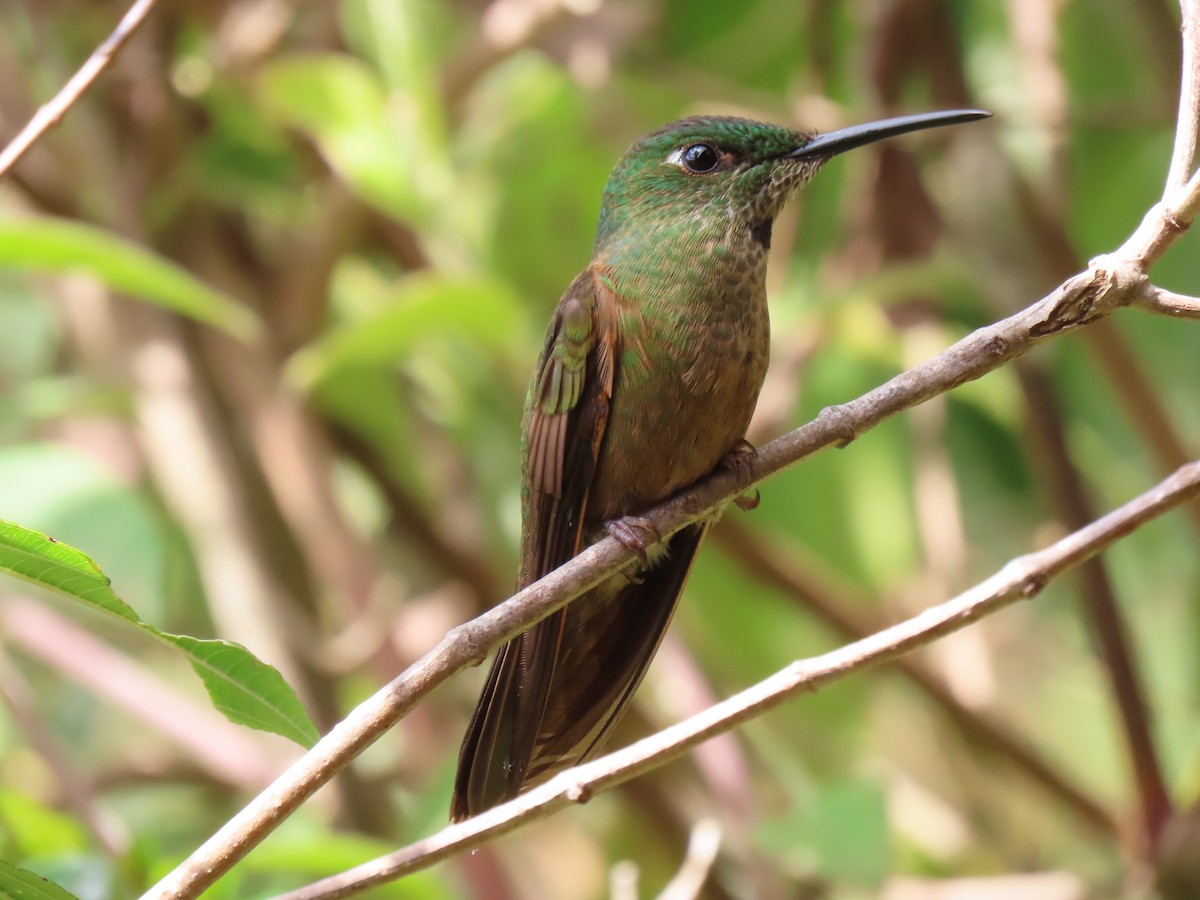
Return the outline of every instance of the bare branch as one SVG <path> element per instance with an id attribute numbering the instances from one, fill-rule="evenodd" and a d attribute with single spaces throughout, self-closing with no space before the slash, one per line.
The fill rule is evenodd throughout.
<path id="1" fill-rule="evenodd" d="M 334 900 L 427 867 L 455 853 L 494 838 L 573 803 L 585 802 L 597 793 L 671 761 L 699 744 L 804 693 L 811 693 L 854 672 L 892 660 L 1022 600 L 1036 596 L 1050 580 L 1090 558 L 1140 526 L 1200 494 L 1200 460 L 1185 465 L 1149 491 L 1045 549 L 1012 560 L 990 578 L 957 597 L 866 638 L 818 657 L 797 661 L 755 685 L 678 724 L 589 763 L 567 771 L 511 801 L 376 860 L 276 898 L 280 900 Z"/>
<path id="2" fill-rule="evenodd" d="M 490 649 L 520 633 L 632 561 L 633 554 L 612 538 L 605 538 L 554 572 L 478 618 L 451 631 L 436 647 L 360 706 L 169 875 L 144 895 L 144 900 L 187 900 L 199 895 L 358 754 L 408 713 L 429 691 L 465 667 L 482 662 Z M 900 412 L 976 378 L 1028 352 L 1037 344 L 1102 319 L 1148 290 L 1147 270 L 1189 226 L 1200 205 L 1200 172 L 1188 184 L 1183 196 L 1168 196 L 1152 208 L 1120 250 L 1092 261 L 1087 270 L 1068 279 L 1048 296 L 1015 315 L 973 333 L 935 357 L 903 373 L 854 401 L 824 410 L 814 421 L 762 447 L 754 462 L 752 485 L 828 446 L 844 447 L 861 433 Z M 748 487 L 732 473 L 722 471 L 647 514 L 664 540 L 692 522 L 711 516 Z M 509 804 L 459 826 L 463 837 L 451 846 L 439 844 L 439 858 L 472 841 L 488 827 L 512 829 L 503 812 Z M 561 777 L 513 803 L 525 802 L 562 781 Z M 698 737 L 671 747 L 675 755 L 703 739 Z M 803 686 L 813 686 L 805 673 L 788 670 Z M 734 700 L 730 700 L 691 720 L 706 719 Z M 1188 109 L 1194 116 L 1200 107 L 1200 95 L 1190 99 Z M 864 642 L 871 645 L 893 633 L 888 630 Z M 567 788 L 570 799 L 583 799 L 581 791 Z M 668 740 L 674 729 L 646 740 Z M 875 663 L 899 655 L 899 651 L 872 659 Z M 1184 0 L 1193 9 L 1200 0 Z M 608 775 L 599 786 L 615 782 Z M 768 681 L 746 693 L 763 690 Z"/>
<path id="3" fill-rule="evenodd" d="M 32 146 L 35 142 L 60 121 L 65 114 L 111 63 L 117 54 L 152 11 L 156 0 L 135 0 L 109 37 L 101 44 L 55 97 L 39 108 L 31 120 L 0 153 L 0 179 L 4 176 Z"/>
<path id="4" fill-rule="evenodd" d="M 631 562 L 634 554 L 613 538 L 605 538 L 544 578 L 470 622 L 451 631 L 436 647 L 361 705 L 167 877 L 144 895 L 145 900 L 194 898 L 267 835 L 332 776 L 404 716 L 433 688 L 468 666 L 480 663 L 492 647 L 512 638 Z M 899 412 L 978 377 L 1031 350 L 1037 344 L 1103 318 L 1142 290 L 1147 280 L 1138 266 L 1107 256 L 1099 265 L 1069 279 L 1051 294 L 1017 314 L 971 334 L 933 358 L 905 372 L 855 400 L 824 410 L 814 421 L 762 447 L 754 459 L 751 486 L 828 446 L 844 447 L 857 436 Z M 714 515 L 749 486 L 734 473 L 722 471 L 646 514 L 664 540 L 692 522 Z"/>
<path id="5" fill-rule="evenodd" d="M 1200 319 L 1200 298 L 1178 294 L 1158 287 L 1150 286 L 1147 290 L 1137 296 L 1132 305 L 1138 308 L 1170 317 L 1190 319 Z"/>
<path id="6" fill-rule="evenodd" d="M 1200 168 L 1192 176 L 1182 190 L 1181 195 L 1174 205 L 1174 213 L 1175 223 L 1181 230 L 1189 227 L 1200 210 Z"/>
<path id="7" fill-rule="evenodd" d="M 1174 147 L 1163 198 L 1183 192 L 1196 160 L 1197 142 L 1200 129 L 1200 0 L 1181 0 L 1182 61 L 1182 77 L 1180 93 L 1180 101 Z"/>
<path id="8" fill-rule="evenodd" d="M 998 759 L 1004 760 L 1038 785 L 1082 822 L 1106 835 L 1115 836 L 1118 825 L 1103 804 L 1072 779 L 1072 774 L 1051 763 L 1041 752 L 995 714 L 963 705 L 943 678 L 917 656 L 897 659 L 894 669 L 919 689 L 966 737 Z M 877 598 L 858 597 L 844 585 L 832 585 L 812 571 L 795 544 L 781 545 L 727 517 L 712 531 L 716 541 L 743 569 L 747 575 L 795 599 L 803 609 L 833 631 L 841 642 L 857 641 L 879 630 L 884 624 L 864 615 L 860 611 L 880 607 Z"/>

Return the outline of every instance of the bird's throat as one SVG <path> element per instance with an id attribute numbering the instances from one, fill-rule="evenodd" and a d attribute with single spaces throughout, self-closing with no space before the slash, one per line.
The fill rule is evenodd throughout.
<path id="1" fill-rule="evenodd" d="M 769 217 L 751 226 L 750 231 L 751 238 L 765 251 L 770 249 L 774 219 Z"/>

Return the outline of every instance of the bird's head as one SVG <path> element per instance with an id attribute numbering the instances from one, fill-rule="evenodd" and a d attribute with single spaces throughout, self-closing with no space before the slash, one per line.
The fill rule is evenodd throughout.
<path id="1" fill-rule="evenodd" d="M 782 126 L 733 117 L 693 116 L 664 126 L 633 144 L 615 168 L 605 188 L 597 245 L 648 221 L 675 224 L 688 220 L 723 221 L 735 226 L 767 230 L 788 198 L 832 156 L 878 140 L 916 130 L 973 121 L 991 114 L 975 110 L 954 110 L 887 119 L 816 135 Z"/>

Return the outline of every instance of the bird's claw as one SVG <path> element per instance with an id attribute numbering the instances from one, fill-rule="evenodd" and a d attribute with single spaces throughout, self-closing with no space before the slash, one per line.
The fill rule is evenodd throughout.
<path id="1" fill-rule="evenodd" d="M 644 517 L 630 515 L 605 523 L 605 527 L 609 534 L 627 548 L 635 552 L 643 567 L 649 566 L 649 561 L 647 551 L 649 547 L 661 541 L 661 534 L 653 522 Z"/>
<path id="2" fill-rule="evenodd" d="M 758 489 L 752 489 L 751 491 L 741 494 L 733 499 L 733 503 L 740 509 L 744 511 L 750 511 L 756 509 L 759 505 L 761 501 L 761 495 Z"/>
<path id="3" fill-rule="evenodd" d="M 757 454 L 756 447 L 745 439 L 741 439 L 721 459 L 719 467 L 727 469 L 733 473 L 739 485 L 744 487 L 748 485 L 754 476 L 754 465 Z"/>
<path id="4" fill-rule="evenodd" d="M 752 481 L 754 473 L 754 465 L 757 453 L 755 446 L 745 439 L 741 439 L 722 459 L 719 465 L 733 473 L 739 485 L 745 487 Z M 746 512 L 757 508 L 761 499 L 759 491 L 755 489 L 734 498 L 733 503 Z"/>

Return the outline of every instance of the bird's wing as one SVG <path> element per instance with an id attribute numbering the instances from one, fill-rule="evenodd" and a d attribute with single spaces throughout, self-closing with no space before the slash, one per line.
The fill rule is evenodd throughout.
<path id="1" fill-rule="evenodd" d="M 601 276 L 589 268 L 575 280 L 559 302 L 527 397 L 524 426 L 524 514 L 522 560 L 518 588 L 531 583 L 580 552 L 588 496 L 606 426 L 614 382 L 618 338 L 616 300 Z M 566 615 L 563 609 L 504 646 L 497 655 L 463 742 L 451 814 L 456 821 L 515 794 L 523 785 L 558 662 Z"/>
<path id="2" fill-rule="evenodd" d="M 592 758 L 625 710 L 643 678 L 670 623 L 708 523 L 695 523 L 672 536 L 667 545 L 667 554 L 633 580 L 604 591 L 603 587 L 576 600 L 555 615 L 562 620 L 555 632 L 563 636 L 556 648 L 556 674 L 543 706 L 535 743 L 524 773 L 525 785 L 537 784 L 557 772 Z"/>
<path id="3" fill-rule="evenodd" d="M 687 527 L 670 538 L 666 554 L 635 578 L 617 577 L 584 594 L 505 647 L 514 662 L 497 662 L 496 670 L 517 669 L 520 721 L 515 730 L 517 751 L 510 759 L 512 780 L 505 797 L 556 772 L 590 758 L 618 720 L 641 681 L 670 622 L 706 525 L 702 523 Z M 588 495 L 597 466 L 622 350 L 617 324 L 618 295 L 604 272 L 592 272 L 593 304 L 572 304 L 569 291 L 542 359 L 527 408 L 526 508 L 521 585 L 540 578 L 579 553 L 589 539 L 582 529 L 596 517 L 588 514 Z"/>
<path id="4" fill-rule="evenodd" d="M 579 553 L 584 538 L 582 533 L 588 498 L 606 428 L 614 384 L 618 339 L 617 301 L 611 289 L 589 268 L 575 281 L 559 303 L 527 398 L 524 426 L 524 512 L 522 558 L 519 583 L 523 588 Z"/>

